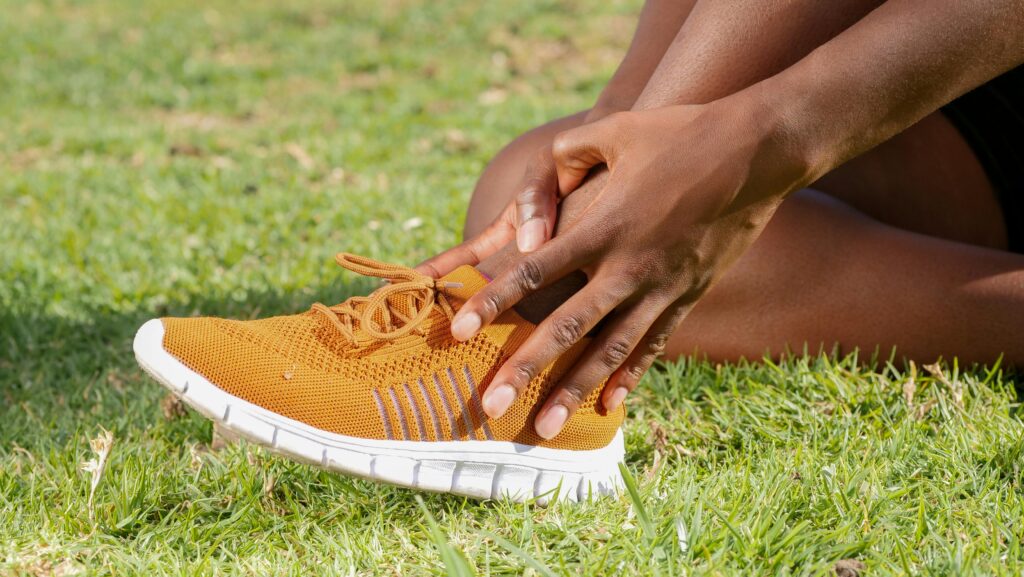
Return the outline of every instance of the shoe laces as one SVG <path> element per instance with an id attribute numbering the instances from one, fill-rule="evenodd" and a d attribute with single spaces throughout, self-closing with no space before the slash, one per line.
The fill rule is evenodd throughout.
<path id="1" fill-rule="evenodd" d="M 349 253 L 338 253 L 335 259 L 338 265 L 357 274 L 385 279 L 388 283 L 367 296 L 352 297 L 342 303 L 332 306 L 316 303 L 312 305 L 311 310 L 326 317 L 348 341 L 354 344 L 359 344 L 355 329 L 356 323 L 372 339 L 393 340 L 414 332 L 422 334 L 422 325 L 437 305 L 450 322 L 455 312 L 444 292 L 445 288 L 459 288 L 462 284 L 439 280 L 406 267 L 385 263 Z"/>

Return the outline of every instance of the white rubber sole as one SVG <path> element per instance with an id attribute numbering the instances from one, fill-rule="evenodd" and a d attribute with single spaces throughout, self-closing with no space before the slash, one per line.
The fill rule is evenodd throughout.
<path id="1" fill-rule="evenodd" d="M 621 429 L 606 448 L 586 451 L 559 450 L 504 441 L 391 441 L 356 438 L 321 430 L 272 412 L 225 392 L 183 364 L 163 348 L 164 327 L 160 320 L 155 319 L 144 323 L 135 336 L 134 349 L 137 360 L 143 369 L 197 411 L 250 441 L 290 458 L 344 474 L 426 491 L 450 493 L 480 499 L 508 498 L 517 501 L 536 499 L 543 503 L 553 499 L 579 501 L 603 495 L 616 495 L 622 486 L 618 465 L 623 460 L 624 448 Z"/>

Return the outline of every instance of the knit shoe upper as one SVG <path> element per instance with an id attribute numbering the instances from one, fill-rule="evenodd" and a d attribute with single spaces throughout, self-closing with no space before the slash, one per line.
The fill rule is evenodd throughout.
<path id="1" fill-rule="evenodd" d="M 365 439 L 422 441 L 497 440 L 567 450 L 592 450 L 609 444 L 623 420 L 624 408 L 607 413 L 601 404 L 599 385 L 555 438 L 546 441 L 534 432 L 533 421 L 549 391 L 582 352 L 585 343 L 579 343 L 536 377 L 500 419 L 488 419 L 481 409 L 480 396 L 497 370 L 536 327 L 513 311 L 506 312 L 468 342 L 458 342 L 450 336 L 450 321 L 457 309 L 488 282 L 477 270 L 466 265 L 437 280 L 409 269 L 343 253 L 336 258 L 341 267 L 390 282 L 367 297 L 354 297 L 331 308 L 317 303 L 307 313 L 240 322 L 217 318 L 164 318 L 163 349 L 223 391 L 273 412 L 324 431 Z"/>

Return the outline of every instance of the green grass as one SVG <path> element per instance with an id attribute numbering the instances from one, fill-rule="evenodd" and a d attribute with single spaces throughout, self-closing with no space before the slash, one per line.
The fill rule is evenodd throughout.
<path id="1" fill-rule="evenodd" d="M 248 317 L 305 309 L 314 300 L 334 302 L 371 286 L 338 273 L 330 257 L 340 249 L 411 264 L 456 241 L 471 185 L 489 157 L 517 133 L 591 103 L 626 45 L 639 0 L 506 3 L 442 1 L 328 2 L 0 1 L 0 463 L 0 574 L 444 574 L 626 574 L 694 575 L 827 574 L 838 559 L 861 559 L 871 574 L 1020 574 L 1022 570 L 1024 436 L 1014 383 L 998 370 L 945 368 L 942 379 L 920 369 L 908 404 L 909 374 L 882 361 L 867 369 L 855 359 L 797 358 L 778 364 L 716 365 L 688 360 L 660 367 L 631 402 L 626 455 L 636 485 L 618 501 L 548 508 L 423 495 L 320 472 L 241 445 L 210 452 L 211 425 L 193 414 L 169 420 L 160 411 L 161 389 L 140 374 L 129 351 L 133 330 L 151 315 L 200 313 Z M 114 444 L 90 514 L 88 475 L 80 469 L 102 427 L 114 432 Z"/>

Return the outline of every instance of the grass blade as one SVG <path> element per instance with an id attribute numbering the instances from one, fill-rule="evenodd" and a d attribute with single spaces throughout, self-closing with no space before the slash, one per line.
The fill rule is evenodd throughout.
<path id="1" fill-rule="evenodd" d="M 538 573 L 546 577 L 557 577 L 557 574 L 545 565 L 533 557 L 528 553 L 510 541 L 499 535 L 483 530 L 479 530 L 478 533 L 493 540 L 500 546 L 520 559 L 527 565 L 532 568 Z"/>
<path id="2" fill-rule="evenodd" d="M 635 479 L 623 463 L 619 463 L 619 468 L 638 519 L 644 534 L 647 539 L 653 541 L 656 537 L 656 532 L 653 524 L 640 496 Z"/>
<path id="3" fill-rule="evenodd" d="M 421 497 L 416 494 L 415 499 L 425 518 L 429 536 L 437 548 L 445 566 L 446 572 L 449 577 L 473 577 L 474 573 L 462 553 L 450 544 L 436 521 L 427 508 Z"/>

